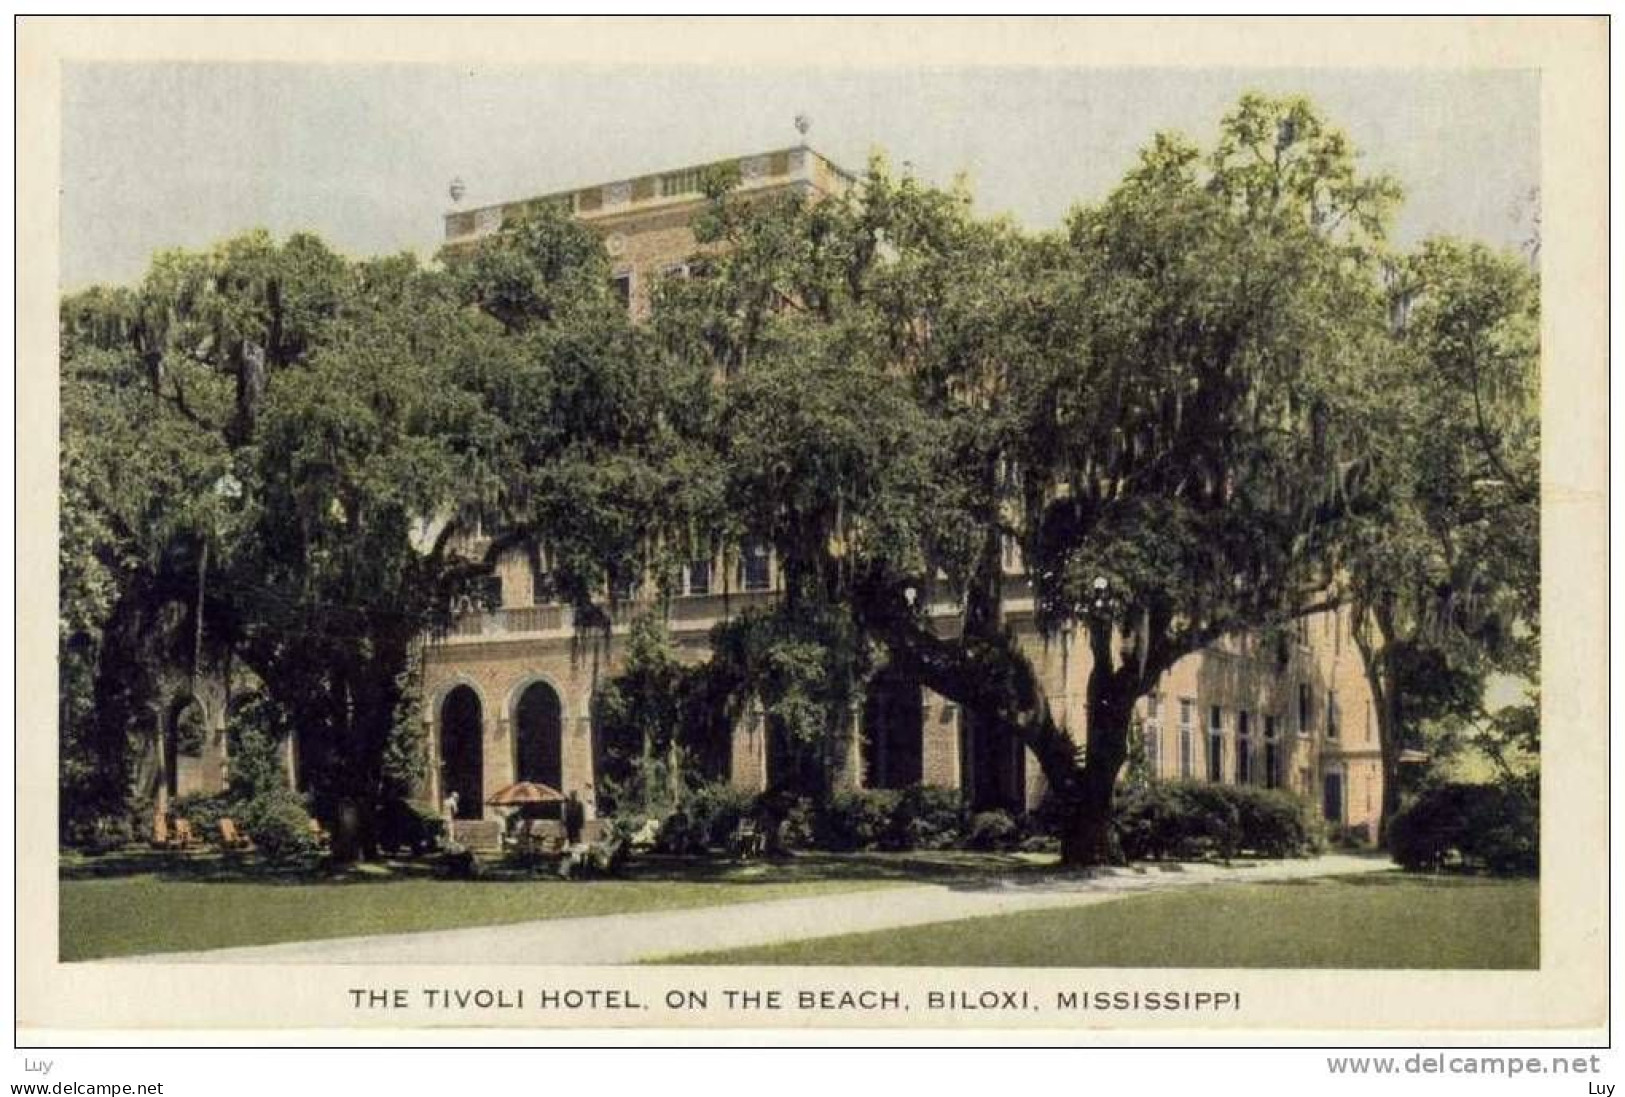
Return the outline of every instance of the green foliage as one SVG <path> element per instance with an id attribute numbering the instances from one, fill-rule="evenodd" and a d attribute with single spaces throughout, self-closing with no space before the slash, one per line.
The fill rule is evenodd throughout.
<path id="1" fill-rule="evenodd" d="M 928 785 L 914 785 L 901 790 L 893 826 L 900 836 L 902 848 L 931 850 L 949 848 L 959 844 L 967 824 L 966 812 L 962 798 L 956 790 Z"/>
<path id="2" fill-rule="evenodd" d="M 738 829 L 741 822 L 753 815 L 756 796 L 724 781 L 703 783 L 692 790 L 685 800 L 685 808 L 696 842 L 707 848 L 723 848 Z"/>
<path id="3" fill-rule="evenodd" d="M 73 816 L 62 837 L 63 844 L 90 856 L 96 856 L 117 851 L 128 846 L 137 840 L 136 829 L 128 815 L 94 816 L 83 812 Z"/>
<path id="4" fill-rule="evenodd" d="M 421 856 L 437 848 L 446 834 L 446 823 L 444 818 L 429 808 L 406 800 L 390 800 L 380 808 L 376 822 L 378 847 L 388 853 L 403 852 Z"/>
<path id="5" fill-rule="evenodd" d="M 1394 818 L 1388 833 L 1388 847 L 1396 862 L 1408 870 L 1419 871 L 1455 867 L 1484 870 L 1497 875 L 1525 875 L 1539 872 L 1539 816 L 1538 785 L 1520 789 L 1494 785 L 1450 783 L 1428 788 Z"/>
<path id="6" fill-rule="evenodd" d="M 965 841 L 966 847 L 975 850 L 996 850 L 1009 848 L 1015 845 L 1019 838 L 1019 828 L 1008 812 L 1000 810 L 975 813 L 971 816 Z"/>
<path id="7" fill-rule="evenodd" d="M 186 819 L 191 825 L 196 835 L 204 842 L 215 841 L 220 834 L 219 823 L 222 818 L 230 818 L 240 822 L 247 804 L 226 794 L 193 794 L 177 798 L 170 806 L 170 810 L 176 817 Z"/>
<path id="8" fill-rule="evenodd" d="M 267 791 L 244 805 L 241 819 L 237 821 L 258 852 L 273 864 L 287 864 L 308 860 L 318 852 L 317 840 L 311 826 L 311 817 L 299 796 L 286 789 Z"/>
<path id="9" fill-rule="evenodd" d="M 686 791 L 704 777 L 695 755 L 707 752 L 716 715 L 705 694 L 703 672 L 683 666 L 662 621 L 650 615 L 639 615 L 628 632 L 623 669 L 595 694 L 593 716 L 599 747 L 596 775 L 605 812 L 659 815 L 674 810 L 683 802 Z"/>
<path id="10" fill-rule="evenodd" d="M 1465 242 L 1435 239 L 1389 267 L 1388 288 L 1392 348 L 1371 395 L 1373 473 L 1380 504 L 1346 544 L 1340 568 L 1353 602 L 1355 633 L 1376 696 L 1378 724 L 1389 784 L 1385 792 L 1385 819 L 1399 807 L 1398 752 L 1420 746 L 1444 758 L 1453 742 L 1479 739 L 1492 757 L 1520 754 L 1538 758 L 1539 724 L 1533 704 L 1503 720 L 1484 710 L 1485 683 L 1494 675 L 1509 676 L 1539 689 L 1539 278 L 1521 257 Z M 1501 739 L 1509 720 L 1517 722 L 1516 743 Z"/>
<path id="11" fill-rule="evenodd" d="M 267 794 L 288 789 L 288 781 L 280 748 L 266 733 L 251 729 L 243 732 L 233 746 L 230 761 L 227 795 L 232 801 L 247 802 Z"/>
<path id="12" fill-rule="evenodd" d="M 906 822 L 900 818 L 902 794 L 894 789 L 841 789 L 833 794 L 818 814 L 815 824 L 815 840 L 820 848 L 835 851 L 846 851 L 881 848 L 888 849 L 902 848 L 905 844 L 904 829 Z"/>
<path id="13" fill-rule="evenodd" d="M 471 249 L 447 251 L 442 257 L 453 275 L 462 298 L 473 301 L 511 332 L 524 332 L 538 328 L 567 326 L 583 312 L 616 308 L 607 289 L 611 271 L 608 260 L 596 237 L 558 208 L 546 204 L 504 224 L 504 232 Z"/>
<path id="14" fill-rule="evenodd" d="M 767 609 L 749 609 L 716 626 L 712 635 L 713 656 L 704 673 L 710 678 L 712 696 L 725 697 L 730 712 L 743 719 L 753 709 L 765 722 L 769 739 L 769 770 L 777 784 L 815 795 L 826 794 L 843 745 L 851 708 L 873 667 L 873 651 L 846 607 L 788 601 Z"/>
<path id="15" fill-rule="evenodd" d="M 1322 841 L 1309 806 L 1300 798 L 1286 791 L 1192 781 L 1156 782 L 1131 790 L 1119 799 L 1113 826 L 1123 856 L 1131 860 L 1154 859 L 1196 860 L 1210 858 L 1230 859 L 1246 851 L 1263 857 L 1298 857 L 1318 850 Z"/>

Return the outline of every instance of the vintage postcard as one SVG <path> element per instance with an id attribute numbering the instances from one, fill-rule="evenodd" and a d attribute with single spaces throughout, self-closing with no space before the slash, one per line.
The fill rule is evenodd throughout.
<path id="1" fill-rule="evenodd" d="M 1607 1022 L 1606 23 L 1603 19 L 830 20 L 23 19 L 19 26 L 19 427 L 18 1005 L 21 1042 L 173 1041 L 205 1029 L 371 1040 L 410 1030 L 477 1030 L 516 1042 L 544 1033 L 852 1029 L 893 1043 L 940 1030 L 1072 1042 L 1379 1040 L 1430 1032 L 1461 1042 L 1599 1040 Z"/>

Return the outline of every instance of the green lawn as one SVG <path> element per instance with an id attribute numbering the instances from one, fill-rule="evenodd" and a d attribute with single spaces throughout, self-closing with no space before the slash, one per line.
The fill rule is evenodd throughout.
<path id="1" fill-rule="evenodd" d="M 1090 907 L 1039 911 L 674 958 L 666 962 L 688 964 L 923 966 L 1533 969 L 1539 967 L 1538 886 L 1536 881 L 1407 876 L 1397 872 L 1267 884 L 1243 884 L 1129 897 Z"/>
<path id="2" fill-rule="evenodd" d="M 61 874 L 60 957 L 66 961 L 340 937 L 514 923 L 530 920 L 708 906 L 884 887 L 936 878 L 1011 872 L 1041 867 L 1032 860 L 990 853 L 813 855 L 741 865 L 722 860 L 646 860 L 635 862 L 624 879 L 573 882 L 498 870 L 478 881 L 432 879 L 424 865 L 396 864 L 381 871 L 337 878 L 283 873 L 213 855 L 179 856 L 139 852 L 95 859 L 64 857 Z"/>

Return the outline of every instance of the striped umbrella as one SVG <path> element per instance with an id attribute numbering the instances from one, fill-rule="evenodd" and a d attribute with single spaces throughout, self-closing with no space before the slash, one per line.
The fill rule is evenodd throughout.
<path id="1" fill-rule="evenodd" d="M 537 782 L 521 781 L 504 788 L 493 794 L 486 802 L 492 806 L 524 806 L 564 801 L 564 795 L 552 787 Z"/>

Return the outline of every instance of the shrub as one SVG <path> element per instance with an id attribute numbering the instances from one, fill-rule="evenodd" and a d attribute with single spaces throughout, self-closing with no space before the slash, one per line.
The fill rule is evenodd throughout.
<path id="1" fill-rule="evenodd" d="M 1428 788 L 1394 818 L 1387 835 L 1388 848 L 1395 861 L 1408 870 L 1434 870 L 1453 862 L 1503 875 L 1528 874 L 1538 871 L 1539 855 L 1538 801 L 1521 791 L 1500 786 L 1451 783 Z"/>
<path id="2" fill-rule="evenodd" d="M 966 815 L 961 796 L 956 790 L 927 785 L 914 785 L 901 790 L 893 819 L 894 840 L 900 848 L 917 849 L 940 849 L 952 847 L 960 842 L 966 823 Z"/>
<path id="3" fill-rule="evenodd" d="M 227 795 L 234 803 L 246 803 L 268 793 L 288 789 L 288 777 L 282 753 L 277 741 L 267 733 L 256 729 L 244 729 L 232 744 Z"/>
<path id="4" fill-rule="evenodd" d="M 1324 846 L 1323 827 L 1302 798 L 1284 790 L 1237 786 L 1231 790 L 1239 819 L 1241 848 L 1262 857 L 1282 858 L 1304 856 Z"/>
<path id="5" fill-rule="evenodd" d="M 698 834 L 687 812 L 681 808 L 664 817 L 660 824 L 654 847 L 658 852 L 679 855 L 691 853 L 703 848 L 703 835 Z"/>
<path id="6" fill-rule="evenodd" d="M 444 818 L 423 806 L 404 800 L 391 800 L 382 805 L 377 815 L 377 842 L 380 849 L 387 853 L 403 851 L 415 856 L 431 852 L 437 848 L 445 834 L 446 826 Z"/>
<path id="7" fill-rule="evenodd" d="M 685 808 L 690 820 L 695 844 L 700 848 L 725 846 L 738 829 L 741 820 L 753 814 L 756 801 L 753 794 L 724 782 L 714 782 L 697 786 L 685 796 Z"/>
<path id="8" fill-rule="evenodd" d="M 68 822 L 66 840 L 68 845 L 89 856 L 97 856 L 124 848 L 135 840 L 135 828 L 128 815 L 99 815 L 78 817 Z"/>
<path id="9" fill-rule="evenodd" d="M 900 842 L 895 820 L 901 797 L 897 791 L 884 789 L 849 789 L 836 792 L 814 819 L 815 837 L 820 848 L 837 851 L 849 851 L 880 847 L 895 848 Z"/>
<path id="10" fill-rule="evenodd" d="M 225 817 L 237 818 L 242 812 L 244 805 L 224 794 L 211 795 L 191 794 L 176 799 L 171 806 L 171 811 L 177 818 L 185 818 L 191 825 L 196 835 L 202 840 L 211 840 L 219 834 L 219 821 Z"/>
<path id="11" fill-rule="evenodd" d="M 1018 828 L 1013 818 L 1002 809 L 977 813 L 971 817 L 966 842 L 968 848 L 979 850 L 989 850 L 1002 849 L 1014 844 L 1018 836 Z"/>
<path id="12" fill-rule="evenodd" d="M 260 795 L 245 805 L 240 822 L 244 831 L 260 853 L 271 863 L 288 863 L 308 858 L 317 852 L 317 839 L 311 827 L 311 818 L 299 796 L 287 790 L 273 790 Z"/>
<path id="13" fill-rule="evenodd" d="M 455 842 L 449 842 L 443 847 L 439 856 L 438 867 L 441 874 L 451 879 L 471 879 L 479 875 L 479 866 L 473 851 Z"/>
<path id="14" fill-rule="evenodd" d="M 1319 831 L 1304 800 L 1288 792 L 1245 786 L 1180 781 L 1153 783 L 1126 791 L 1118 799 L 1113 824 L 1114 836 L 1124 857 L 1130 860 L 1230 858 L 1244 851 L 1267 857 L 1301 856 L 1318 849 Z"/>
<path id="15" fill-rule="evenodd" d="M 777 825 L 777 848 L 781 850 L 795 850 L 812 848 L 815 844 L 815 833 L 814 826 L 815 814 L 811 800 L 804 797 L 797 797 L 789 800 Z"/>

